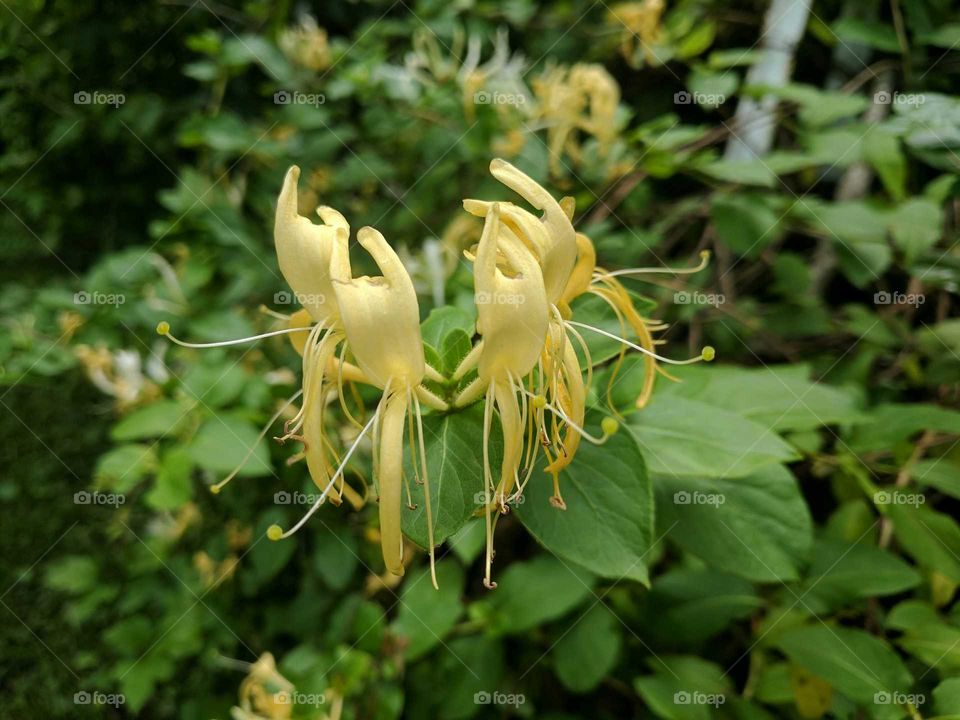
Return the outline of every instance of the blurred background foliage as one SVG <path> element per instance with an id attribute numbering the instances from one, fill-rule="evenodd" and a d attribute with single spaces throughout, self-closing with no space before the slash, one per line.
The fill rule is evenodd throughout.
<path id="1" fill-rule="evenodd" d="M 767 718 L 960 717 L 960 504 L 957 203 L 960 137 L 960 17 L 949 0 L 818 1 L 796 22 L 781 3 L 705 0 L 605 2 L 151 2 L 7 0 L 0 9 L 0 213 L 3 478 L 2 708 L 4 717 L 318 717 Z M 545 490 L 499 523 L 498 590 L 484 591 L 476 564 L 483 536 L 471 522 L 441 549 L 439 593 L 420 582 L 425 558 L 417 552 L 403 583 L 382 576 L 374 509 L 323 511 L 295 541 L 261 542 L 266 526 L 298 516 L 274 495 L 312 487 L 289 449 L 262 442 L 229 490 L 214 498 L 206 489 L 236 465 L 297 383 L 298 358 L 283 340 L 202 352 L 169 348 L 153 331 L 162 318 L 192 340 L 217 340 L 272 329 L 276 322 L 257 308 L 290 311 L 272 248 L 273 203 L 288 165 L 302 166 L 301 208 L 330 204 L 359 225 L 374 224 L 399 248 L 416 281 L 424 314 L 446 303 L 470 311 L 473 279 L 459 256 L 480 230 L 460 209 L 461 198 L 494 196 L 486 165 L 503 156 L 577 203 L 576 227 L 593 237 L 604 267 L 693 263 L 704 248 L 716 258 L 706 272 L 641 287 L 670 326 L 665 352 L 678 357 L 714 344 L 720 363 L 679 373 L 683 383 L 661 382 L 649 408 L 629 414 L 643 366 L 627 363 L 611 396 L 629 425 L 606 450 L 588 449 L 570 484 L 622 504 L 615 489 L 634 488 L 647 525 L 618 529 L 615 516 L 575 514 L 568 535 L 543 533 Z M 740 105 L 768 111 L 773 97 L 776 129 L 766 141 L 735 119 Z M 326 701 L 276 707 L 263 694 L 290 687 Z M 123 693 L 122 706 L 76 704 L 75 692 Z M 762 73 L 777 64 L 774 47 L 794 57 L 787 79 Z M 477 704 L 476 692 L 524 696 L 523 704 Z M 684 703 L 678 694 L 726 698 L 723 704 Z M 723 495 L 719 507 L 688 500 Z"/>

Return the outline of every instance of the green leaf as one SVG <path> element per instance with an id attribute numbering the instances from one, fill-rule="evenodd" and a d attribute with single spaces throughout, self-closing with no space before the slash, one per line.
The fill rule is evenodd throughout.
<path id="1" fill-rule="evenodd" d="M 194 492 L 192 481 L 193 462 L 190 454 L 187 449 L 179 446 L 175 446 L 163 455 L 153 486 L 145 497 L 146 502 L 153 508 L 159 510 L 172 510 L 180 507 L 193 498 Z"/>
<path id="2" fill-rule="evenodd" d="M 421 331 L 424 341 L 434 347 L 439 349 L 444 338 L 454 330 L 461 330 L 469 335 L 473 334 L 475 323 L 475 316 L 462 308 L 451 306 L 446 306 L 432 309 L 425 321 L 421 325 Z"/>
<path id="3" fill-rule="evenodd" d="M 563 634 L 551 652 L 556 674 L 566 688 L 576 693 L 585 693 L 594 689 L 616 664 L 621 645 L 621 625 L 614 615 L 602 603 L 598 603 L 576 620 L 570 629 Z"/>
<path id="4" fill-rule="evenodd" d="M 710 569 L 700 570 L 680 569 L 670 571 L 656 578 L 651 591 L 643 597 L 641 623 L 659 645 L 670 647 L 694 645 L 702 643 L 723 630 L 736 620 L 747 618 L 764 603 L 754 592 L 751 583 L 733 575 Z"/>
<path id="5" fill-rule="evenodd" d="M 666 720 L 712 720 L 714 710 L 725 703 L 729 687 L 729 681 L 720 666 L 694 656 L 660 656 L 649 662 L 655 671 L 652 675 L 641 676 L 634 680 L 634 686 L 644 701 L 657 716 Z"/>
<path id="6" fill-rule="evenodd" d="M 91 590 L 97 584 L 98 568 L 96 561 L 92 557 L 81 555 L 69 555 L 56 560 L 47 567 L 44 574 L 44 584 L 51 589 L 72 594 L 79 594 Z"/>
<path id="7" fill-rule="evenodd" d="M 903 636 L 896 641 L 899 646 L 928 666 L 944 674 L 952 674 L 960 671 L 960 628 L 941 622 L 924 624 L 909 628 Z"/>
<path id="8" fill-rule="evenodd" d="M 907 262 L 912 262 L 937 242 L 942 232 L 942 213 L 939 206 L 931 200 L 920 198 L 914 198 L 898 206 L 893 213 L 890 220 L 890 231 L 896 245 L 905 255 Z"/>
<path id="9" fill-rule="evenodd" d="M 899 137 L 889 132 L 876 131 L 868 133 L 863 141 L 863 150 L 865 159 L 872 165 L 881 179 L 888 193 L 896 200 L 903 200 L 906 195 L 907 166 L 906 159 Z"/>
<path id="10" fill-rule="evenodd" d="M 817 429 L 822 426 L 854 422 L 864 418 L 855 396 L 847 390 L 809 380 L 810 366 L 801 364 L 748 368 L 712 364 L 708 366 L 691 366 L 680 368 L 673 372 L 682 382 L 661 387 L 660 394 L 666 396 L 680 396 L 706 403 L 740 414 L 760 424 L 781 432 Z"/>
<path id="11" fill-rule="evenodd" d="M 960 45 L 960 23 L 953 22 L 942 25 L 930 31 L 919 33 L 917 39 L 921 43 L 952 50 Z M 960 708 L 960 703 L 958 703 L 958 708 Z"/>
<path id="12" fill-rule="evenodd" d="M 462 527 L 483 506 L 483 411 L 477 404 L 466 410 L 442 415 L 432 414 L 422 417 L 435 543 L 439 544 Z M 423 548 L 428 547 L 429 541 L 424 492 L 426 486 L 411 481 L 411 493 L 415 509 L 411 510 L 404 505 L 401 511 L 402 529 L 408 538 Z M 499 467 L 500 440 L 495 426 L 491 433 L 490 463 L 492 467 Z M 404 471 L 409 478 L 414 478 L 412 460 L 408 451 L 405 455 Z"/>
<path id="13" fill-rule="evenodd" d="M 924 430 L 932 430 L 960 435 L 960 412 L 930 404 L 890 403 L 879 405 L 871 410 L 863 423 L 856 426 L 853 434 L 848 443 L 850 448 L 858 453 L 889 449 Z"/>
<path id="14" fill-rule="evenodd" d="M 111 489 L 123 494 L 135 486 L 154 466 L 156 462 L 156 455 L 153 447 L 142 444 L 130 444 L 117 447 L 100 456 L 94 472 L 94 480 L 97 487 Z"/>
<path id="15" fill-rule="evenodd" d="M 934 710 L 941 715 L 948 715 L 960 712 L 960 678 L 951 678 L 943 681 L 933 690 Z"/>
<path id="16" fill-rule="evenodd" d="M 723 181 L 738 184 L 766 187 L 773 187 L 777 179 L 771 168 L 760 160 L 740 161 L 716 160 L 702 164 L 696 164 L 696 169 L 712 178 Z"/>
<path id="17" fill-rule="evenodd" d="M 220 413 L 207 419 L 202 425 L 188 447 L 191 458 L 200 467 L 218 475 L 232 472 L 253 449 L 252 453 L 238 473 L 239 477 L 246 477 L 269 475 L 273 473 L 266 444 L 259 441 L 257 428 L 248 421 L 238 416 L 225 413 Z"/>
<path id="18" fill-rule="evenodd" d="M 172 400 L 163 399 L 137 410 L 124 418 L 111 428 L 111 438 L 116 441 L 126 441 L 146 439 L 176 433 L 186 417 L 183 406 Z"/>
<path id="19" fill-rule="evenodd" d="M 781 220 L 783 213 L 775 211 L 772 205 L 764 195 L 744 192 L 733 195 L 719 194 L 714 196 L 710 211 L 718 237 L 737 254 L 755 257 L 768 245 L 778 240 L 783 234 Z"/>
<path id="20" fill-rule="evenodd" d="M 812 523 L 809 511 L 794 477 L 784 466 L 770 466 L 742 478 L 710 480 L 664 476 L 656 479 L 658 526 L 661 532 L 669 531 L 669 538 L 686 550 L 700 557 L 711 566 L 754 581 L 763 582 L 795 580 L 807 559 L 812 543 Z"/>
<path id="21" fill-rule="evenodd" d="M 404 655 L 407 661 L 414 661 L 440 643 L 457 622 L 463 611 L 460 598 L 464 588 L 464 571 L 455 560 L 444 560 L 437 563 L 436 572 L 439 590 L 435 590 L 431 583 L 429 566 L 422 567 L 405 578 L 399 600 L 399 610 L 391 630 L 407 642 Z"/>
<path id="22" fill-rule="evenodd" d="M 960 463 L 943 458 L 918 461 L 911 467 L 911 475 L 916 482 L 927 487 L 932 487 L 949 496 L 960 499 Z"/>
<path id="23" fill-rule="evenodd" d="M 742 477 L 768 465 L 798 459 L 795 451 L 774 433 L 762 425 L 737 414 L 703 402 L 676 397 L 656 396 L 646 408 L 630 416 L 627 427 L 637 440 L 651 472 L 660 475 L 699 477 Z"/>
<path id="24" fill-rule="evenodd" d="M 900 53 L 900 47 L 895 30 L 890 24 L 874 21 L 862 20 L 851 17 L 842 17 L 833 23 L 832 30 L 841 40 L 849 44 L 862 44 L 885 52 Z"/>
<path id="25" fill-rule="evenodd" d="M 843 627 L 831 627 L 820 624 L 791 629 L 777 638 L 774 644 L 794 662 L 826 681 L 838 691 L 858 703 L 873 705 L 875 693 L 905 692 L 912 683 L 912 676 L 898 656 L 888 644 L 862 630 Z"/>
<path id="26" fill-rule="evenodd" d="M 496 634 L 517 634 L 565 615 L 593 594 L 591 588 L 594 579 L 591 573 L 584 569 L 564 562 L 553 556 L 541 555 L 529 560 L 510 564 L 499 579 L 495 577 L 498 584 L 496 591 L 477 603 L 471 612 L 487 619 L 490 629 Z"/>
<path id="27" fill-rule="evenodd" d="M 804 596 L 804 603 L 811 612 L 825 613 L 854 599 L 876 597 L 898 593 L 917 586 L 921 581 L 920 574 L 898 557 L 888 552 L 866 544 L 853 545 L 827 540 L 820 540 L 814 545 L 812 565 L 807 573 Z"/>
<path id="28" fill-rule="evenodd" d="M 921 566 L 941 573 L 956 583 L 960 583 L 960 525 L 949 515 L 925 508 L 894 504 L 887 507 L 893 525 L 895 537 L 906 552 Z"/>
<path id="29" fill-rule="evenodd" d="M 560 475 L 561 491 L 567 506 L 566 510 L 558 510 L 549 503 L 553 490 L 549 475 L 542 473 L 542 461 L 525 490 L 522 504 L 517 505 L 515 511 L 524 525 L 537 540 L 552 552 L 570 561 L 589 568 L 598 575 L 613 579 L 630 578 L 646 584 L 648 580 L 647 566 L 644 559 L 653 542 L 654 509 L 651 485 L 641 453 L 629 433 L 618 433 L 600 447 L 582 442 L 572 463 Z M 595 421 L 599 416 L 591 415 L 589 419 Z"/>

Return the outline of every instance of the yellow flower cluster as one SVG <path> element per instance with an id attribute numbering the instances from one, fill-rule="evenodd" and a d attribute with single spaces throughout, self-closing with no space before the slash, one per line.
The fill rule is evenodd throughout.
<path id="1" fill-rule="evenodd" d="M 272 525 L 267 535 L 276 541 L 297 532 L 327 499 L 338 505 L 344 496 L 357 507 L 364 501 L 344 480 L 344 469 L 363 438 L 372 437 L 373 472 L 378 486 L 381 551 L 388 572 L 404 574 L 402 523 L 404 435 L 408 438 L 415 481 L 423 485 L 432 577 L 435 587 L 433 519 L 421 408 L 448 413 L 484 400 L 483 438 L 486 541 L 485 584 L 490 588 L 495 519 L 523 492 L 542 449 L 554 485 L 553 506 L 564 509 L 558 475 L 573 460 L 581 440 L 602 444 L 619 426 L 613 416 L 603 420 L 601 437 L 590 435 L 583 426 L 593 364 L 581 329 L 596 331 L 644 354 L 648 372 L 637 405 L 647 403 L 661 361 L 673 362 L 657 356 L 652 333 L 663 326 L 641 317 L 617 275 L 644 272 L 640 269 L 612 272 L 598 270 L 592 242 L 573 228 L 575 201 L 568 196 L 559 200 L 519 169 L 500 159 L 491 161 L 490 174 L 534 210 L 507 199 L 502 201 L 464 200 L 465 211 L 484 220 L 478 244 L 465 255 L 474 263 L 476 341 L 449 379 L 425 362 L 418 301 L 413 283 L 396 252 L 377 229 L 362 227 L 355 236 L 383 274 L 354 277 L 349 256 L 350 224 L 337 210 L 322 206 L 317 209 L 320 225 L 299 214 L 297 188 L 300 171 L 295 165 L 288 171 L 278 201 L 274 233 L 280 269 L 303 308 L 288 318 L 288 328 L 257 337 L 287 334 L 302 357 L 303 387 L 289 402 L 301 401 L 282 438 L 301 440 L 309 473 L 321 493 L 304 517 L 288 531 Z M 609 305 L 625 332 L 628 324 L 637 343 L 575 320 L 571 303 L 584 294 L 596 295 Z M 341 458 L 328 435 L 325 412 L 337 397 L 345 415 L 360 429 L 355 440 Z M 381 400 L 365 424 L 353 418 L 345 401 L 344 386 L 358 382 L 381 390 Z M 489 447 L 495 415 L 499 420 L 504 450 L 499 469 L 491 468 Z M 463 389 L 449 402 L 430 391 L 425 381 L 447 385 L 462 381 Z M 217 346 L 230 343 L 189 344 L 172 337 L 165 322 L 157 330 L 177 343 L 193 347 Z M 713 350 L 706 347 L 702 355 L 687 362 L 712 359 Z M 212 488 L 217 492 L 233 475 Z"/>

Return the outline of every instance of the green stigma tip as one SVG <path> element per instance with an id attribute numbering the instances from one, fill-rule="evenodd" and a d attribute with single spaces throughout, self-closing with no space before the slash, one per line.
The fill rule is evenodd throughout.
<path id="1" fill-rule="evenodd" d="M 542 409 L 546 404 L 546 398 L 542 395 L 537 395 L 533 398 L 532 405 L 537 409 Z"/>
<path id="2" fill-rule="evenodd" d="M 715 357 L 715 349 L 711 346 L 705 346 L 701 352 L 701 358 L 706 362 L 711 362 Z"/>
<path id="3" fill-rule="evenodd" d="M 267 531 L 267 537 L 271 540 L 276 541 L 281 539 L 283 534 L 282 528 L 278 525 L 274 524 L 269 527 Z"/>
<path id="4" fill-rule="evenodd" d="M 603 432 L 607 436 L 615 434 L 619 428 L 619 422 L 615 418 L 607 416 L 601 421 L 601 428 Z"/>
<path id="5" fill-rule="evenodd" d="M 170 329 L 170 324 L 166 321 L 162 321 L 157 324 L 156 330 L 159 335 L 165 336 L 169 333 Z"/>
<path id="6" fill-rule="evenodd" d="M 215 495 L 219 494 L 221 489 L 220 485 L 211 485 L 209 489 L 211 493 Z"/>

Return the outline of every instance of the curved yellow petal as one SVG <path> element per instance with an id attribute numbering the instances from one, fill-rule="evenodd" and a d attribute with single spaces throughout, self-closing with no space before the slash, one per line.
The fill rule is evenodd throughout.
<path id="1" fill-rule="evenodd" d="M 407 413 L 407 394 L 403 392 L 396 392 L 384 400 L 384 407 L 380 421 L 378 478 L 379 488 L 379 516 L 382 553 L 387 570 L 395 575 L 404 575 L 401 524 L 402 467 L 404 426 Z"/>
<path id="2" fill-rule="evenodd" d="M 278 199 L 274 232 L 276 249 L 281 272 L 296 296 L 297 300 L 316 322 L 336 322 L 337 310 L 329 272 L 330 260 L 333 247 L 339 243 L 346 244 L 350 228 L 341 214 L 329 208 L 319 208 L 318 212 L 327 225 L 317 225 L 299 214 L 297 192 L 300 167 L 292 166 L 287 173 Z"/>
<path id="3" fill-rule="evenodd" d="M 515 235 L 500 224 L 500 206 L 495 202 L 487 216 L 482 237 L 478 246 L 474 274 L 478 318 L 477 329 L 483 338 L 483 346 L 478 363 L 478 374 L 486 381 L 512 377 L 516 380 L 526 375 L 537 363 L 545 342 L 549 317 L 549 309 L 540 268 L 535 258 Z M 507 276 L 498 266 L 498 260 L 502 257 L 511 276 Z"/>
<path id="4" fill-rule="evenodd" d="M 530 213 L 514 215 L 519 231 L 530 234 L 525 240 L 533 245 L 541 264 L 548 300 L 552 303 L 558 302 L 576 262 L 577 252 L 575 233 L 571 220 L 572 209 L 567 202 L 570 215 L 550 193 L 534 180 L 514 166 L 502 159 L 494 159 L 489 166 L 494 177 L 525 199 L 530 205 L 543 212 L 543 218 L 536 218 Z M 537 227 L 541 225 L 547 237 L 542 240 Z"/>
<path id="5" fill-rule="evenodd" d="M 420 385 L 426 369 L 419 320 L 419 308 L 413 283 L 396 253 L 389 245 L 381 233 L 369 227 L 359 230 L 358 240 L 373 258 L 383 275 L 376 277 L 363 276 L 353 279 L 346 244 L 335 246 L 330 265 L 331 278 L 343 328 L 347 341 L 360 369 L 369 382 L 383 389 L 391 379 L 412 386 Z"/>
<path id="6" fill-rule="evenodd" d="M 565 310 L 565 314 L 569 317 L 569 303 L 589 290 L 596 267 L 596 252 L 591 240 L 584 233 L 577 233 L 576 238 L 578 254 L 576 263 L 571 273 L 561 299 L 561 310 Z"/>

